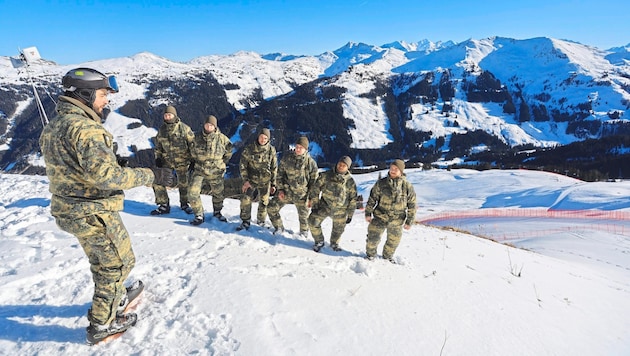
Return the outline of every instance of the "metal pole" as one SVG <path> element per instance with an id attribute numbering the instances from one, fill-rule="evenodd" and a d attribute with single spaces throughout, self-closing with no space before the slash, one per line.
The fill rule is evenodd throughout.
<path id="1" fill-rule="evenodd" d="M 35 84 L 28 69 L 28 62 L 26 66 L 26 71 L 33 90 L 36 101 L 37 106 L 42 124 L 44 127 L 49 122 L 45 111 L 35 86 Z"/>

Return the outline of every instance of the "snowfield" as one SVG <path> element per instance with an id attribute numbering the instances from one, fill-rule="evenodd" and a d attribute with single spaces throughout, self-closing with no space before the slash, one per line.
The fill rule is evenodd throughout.
<path id="1" fill-rule="evenodd" d="M 364 260 L 367 225 L 359 209 L 340 240 L 344 251 L 334 252 L 327 245 L 319 254 L 311 251 L 312 242 L 287 232 L 277 238 L 266 228 L 253 225 L 249 231 L 237 232 L 239 201 L 227 199 L 224 213 L 229 223 L 218 222 L 207 213 L 206 222 L 197 228 L 187 223 L 192 217 L 175 207 L 169 215 L 157 217 L 147 214 L 154 208 L 152 188 L 140 187 L 127 191 L 123 218 L 131 236 L 137 262 L 130 279 L 142 279 L 147 286 L 138 309 L 139 323 L 115 341 L 90 347 L 85 344 L 86 315 L 93 291 L 88 261 L 75 238 L 57 228 L 49 210 L 48 181 L 46 177 L 1 174 L 0 183 L 0 351 L 4 355 L 113 354 L 162 355 L 630 355 L 630 233 L 626 219 L 596 221 L 492 216 L 442 220 L 450 229 L 420 224 L 405 232 L 393 264 L 383 260 Z M 527 210 L 596 210 L 602 212 L 630 213 L 630 182 L 588 183 L 549 173 L 525 171 L 407 170 L 407 176 L 417 189 L 419 208 L 417 216 L 419 222 L 444 213 L 510 209 Z M 354 176 L 365 201 L 380 172 Z M 293 205 L 282 210 L 286 228 L 297 231 L 297 213 Z M 505 241 L 511 246 L 472 235 L 468 231 Z M 178 202 L 177 190 L 170 190 L 171 202 Z M 206 209 L 211 208 L 211 197 L 202 196 Z M 325 220 L 324 233 L 329 236 L 331 220 Z"/>

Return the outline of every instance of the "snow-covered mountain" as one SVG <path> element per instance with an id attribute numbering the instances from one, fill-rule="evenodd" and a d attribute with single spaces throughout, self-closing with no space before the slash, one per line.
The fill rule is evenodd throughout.
<path id="1" fill-rule="evenodd" d="M 315 145 L 319 163 L 330 162 L 342 154 L 349 154 L 362 164 L 376 164 L 395 157 L 426 163 L 468 156 L 476 152 L 493 150 L 497 147 L 552 147 L 589 139 L 630 132 L 630 45 L 605 50 L 573 42 L 543 37 L 523 40 L 494 37 L 479 40 L 471 39 L 462 43 L 421 41 L 416 43 L 395 42 L 379 46 L 351 42 L 336 50 L 313 56 L 240 52 L 230 55 L 213 55 L 196 58 L 184 64 L 144 52 L 133 56 L 60 66 L 48 61 L 30 64 L 29 70 L 48 113 L 52 114 L 61 76 L 73 67 L 87 66 L 118 75 L 122 92 L 111 96 L 112 111 L 107 124 L 121 129 L 116 135 L 124 154 L 143 156 L 138 152 L 151 145 L 149 140 L 159 125 L 164 104 L 174 104 L 185 121 L 197 130 L 208 113 L 219 117 L 220 127 L 235 141 L 246 140 L 260 125 L 274 128 L 274 144 L 282 151 L 292 144 L 298 135 L 306 134 Z M 13 69 L 9 57 L 0 57 L 0 155 L 0 168 L 6 171 L 22 171 L 29 166 L 26 156 L 36 151 L 35 139 L 42 128 L 26 71 Z"/>

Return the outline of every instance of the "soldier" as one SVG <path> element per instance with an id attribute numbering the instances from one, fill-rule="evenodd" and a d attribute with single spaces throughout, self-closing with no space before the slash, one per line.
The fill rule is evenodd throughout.
<path id="1" fill-rule="evenodd" d="M 280 214 L 280 209 L 287 204 L 295 204 L 298 211 L 299 224 L 301 236 L 307 237 L 308 229 L 308 209 L 307 204 L 309 192 L 314 185 L 318 177 L 318 169 L 317 164 L 308 152 L 309 140 L 305 137 L 301 137 L 296 141 L 294 154 L 288 154 L 283 157 L 279 165 L 277 184 L 277 193 L 271 201 L 268 210 L 270 219 L 275 229 L 274 234 L 281 233 L 285 230 Z"/>
<path id="2" fill-rule="evenodd" d="M 217 120 L 215 116 L 211 115 L 206 118 L 202 131 L 195 133 L 195 139 L 192 146 L 191 153 L 194 160 L 194 171 L 192 175 L 189 194 L 189 200 L 194 213 L 195 217 L 190 223 L 193 225 L 199 225 L 205 221 L 203 207 L 200 196 L 201 190 L 205 181 L 210 187 L 210 193 L 212 197 L 213 211 L 213 216 L 224 223 L 228 220 L 221 214 L 224 201 L 224 175 L 226 170 L 226 166 L 232 156 L 232 150 L 233 146 L 228 137 L 221 133 L 217 125 Z"/>
<path id="3" fill-rule="evenodd" d="M 339 160 L 334 169 L 321 174 L 311 192 L 312 209 L 308 218 L 311 234 L 315 241 L 313 248 L 314 252 L 319 252 L 324 245 L 324 239 L 321 227 L 322 221 L 328 217 L 332 217 L 333 223 L 330 240 L 330 245 L 333 250 L 338 251 L 342 249 L 339 246 L 339 241 L 346 225 L 351 222 L 356 205 L 357 193 L 356 184 L 349 170 L 353 161 L 347 156 L 343 156 Z"/>
<path id="4" fill-rule="evenodd" d="M 394 263 L 393 255 L 401 240 L 403 225 L 405 230 L 409 230 L 414 222 L 416 211 L 416 195 L 413 185 L 406 178 L 404 171 L 405 165 L 402 160 L 397 159 L 390 166 L 388 176 L 377 181 L 372 188 L 365 209 L 365 219 L 369 223 L 368 227 L 366 247 L 366 258 L 371 261 L 375 258 L 382 234 L 387 229 L 387 239 L 382 252 L 382 257 Z"/>
<path id="5" fill-rule="evenodd" d="M 242 189 L 243 195 L 241 199 L 240 216 L 242 223 L 237 227 L 237 231 L 245 229 L 249 229 L 251 222 L 251 213 L 252 197 L 258 196 L 259 203 L 257 213 L 257 224 L 264 225 L 267 214 L 267 207 L 269 203 L 269 197 L 275 193 L 276 189 L 277 160 L 275 147 L 270 144 L 270 130 L 264 127 L 257 136 L 257 140 L 246 146 L 242 153 L 241 158 L 239 163 L 240 173 L 244 183 Z"/>
<path id="6" fill-rule="evenodd" d="M 193 214 L 193 210 L 190 206 L 188 200 L 188 172 L 192 159 L 190 152 L 190 146 L 194 139 L 194 135 L 190 127 L 178 118 L 176 108 L 172 106 L 166 106 L 163 117 L 164 123 L 159 129 L 154 141 L 156 141 L 155 148 L 156 166 L 170 168 L 175 170 L 179 178 L 178 185 L 179 190 L 180 208 L 189 214 Z M 158 207 L 151 211 L 151 215 L 160 215 L 170 213 L 170 200 L 166 188 L 155 184 L 153 188 L 155 196 L 155 201 Z"/>
<path id="7" fill-rule="evenodd" d="M 136 323 L 137 317 L 136 313 L 123 313 L 128 300 L 124 283 L 135 263 L 135 258 L 128 233 L 118 212 L 123 209 L 124 195 L 122 190 L 154 184 L 173 186 L 177 183 L 172 170 L 165 168 L 128 168 L 119 166 L 113 148 L 113 137 L 102 125 L 104 107 L 109 103 L 108 94 L 119 92 L 115 76 L 106 76 L 96 70 L 88 68 L 78 68 L 69 71 L 62 79 L 64 95 L 59 97 L 56 117 L 44 128 L 40 138 L 41 151 L 45 161 L 51 196 L 50 208 L 59 228 L 76 236 L 89 260 L 94 284 L 94 291 L 91 308 L 88 312 L 89 325 L 86 330 L 88 343 L 94 344 L 111 335 L 123 332 Z"/>

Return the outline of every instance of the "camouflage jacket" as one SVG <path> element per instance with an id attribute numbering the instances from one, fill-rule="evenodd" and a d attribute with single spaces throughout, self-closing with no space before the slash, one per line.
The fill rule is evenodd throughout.
<path id="1" fill-rule="evenodd" d="M 191 147 L 191 151 L 192 157 L 195 162 L 195 172 L 204 176 L 223 175 L 226 169 L 226 166 L 233 154 L 232 150 L 233 146 L 229 138 L 222 133 L 217 127 L 214 132 L 208 134 L 203 129 L 195 134 L 195 138 Z"/>
<path id="2" fill-rule="evenodd" d="M 287 194 L 291 200 L 305 198 L 313 187 L 318 177 L 318 166 L 314 159 L 306 152 L 302 155 L 297 155 L 293 152 L 285 154 L 280 162 L 278 170 L 277 189 L 282 190 Z"/>
<path id="3" fill-rule="evenodd" d="M 310 196 L 314 209 L 323 205 L 334 211 L 345 210 L 348 216 L 352 216 L 356 208 L 357 192 L 356 184 L 350 172 L 342 174 L 337 173 L 335 168 L 330 170 L 319 175 L 314 187 L 311 191 Z"/>
<path id="4" fill-rule="evenodd" d="M 183 122 L 177 117 L 175 123 L 164 123 L 159 129 L 155 141 L 155 159 L 163 159 L 165 167 L 177 169 L 177 168 L 188 167 L 192 159 L 190 151 L 190 147 L 194 139 L 194 134 L 189 126 Z"/>
<path id="5" fill-rule="evenodd" d="M 276 185 L 276 179 L 278 166 L 275 147 L 268 143 L 262 146 L 256 141 L 246 146 L 242 153 L 239 164 L 240 174 L 244 182 L 249 180 L 254 186 L 267 184 L 269 181 L 273 187 Z"/>
<path id="6" fill-rule="evenodd" d="M 416 194 L 413 185 L 407 180 L 405 175 L 398 178 L 392 179 L 389 176 L 382 178 L 375 183 L 371 190 L 370 195 L 365 208 L 365 213 L 366 217 L 373 216 L 384 221 L 391 221 L 395 219 L 404 220 L 406 225 L 413 225 L 416 213 Z"/>
<path id="7" fill-rule="evenodd" d="M 119 211 L 123 209 L 124 195 L 122 190 L 152 184 L 154 176 L 149 168 L 123 168 L 118 164 L 113 148 L 113 136 L 103 128 L 100 118 L 94 111 L 75 99 L 61 96 L 56 109 L 57 115 L 44 128 L 40 138 L 40 147 L 46 166 L 46 172 L 50 182 L 49 189 L 52 194 L 51 203 L 52 215 L 58 217 L 81 217 L 107 211 Z"/>

